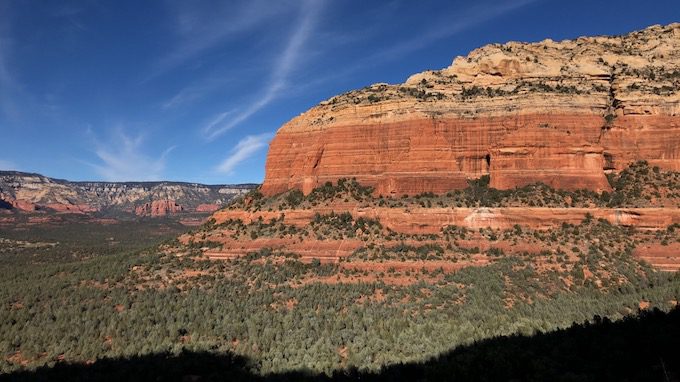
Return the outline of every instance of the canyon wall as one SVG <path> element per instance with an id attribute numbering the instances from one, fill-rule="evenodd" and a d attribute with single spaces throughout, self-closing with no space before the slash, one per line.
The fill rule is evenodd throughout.
<path id="1" fill-rule="evenodd" d="M 0 171 L 0 211 L 42 212 L 75 213 L 117 212 L 134 213 L 139 216 L 160 216 L 182 212 L 210 213 L 216 210 L 236 196 L 244 194 L 258 185 L 253 184 L 235 185 L 209 185 L 175 182 L 72 182 L 46 177 L 41 175 L 11 171 Z"/>
<path id="2" fill-rule="evenodd" d="M 557 42 L 492 44 L 473 51 L 466 57 L 457 57 L 448 68 L 413 75 L 403 85 L 378 84 L 331 98 L 290 121 L 279 130 L 269 147 L 262 193 L 270 195 L 296 188 L 308 193 L 316 186 L 345 177 L 374 186 L 377 194 L 388 195 L 415 194 L 429 191 L 439 193 L 467 186 L 467 180 L 490 174 L 491 187 L 507 189 L 541 181 L 556 188 L 610 190 L 605 172 L 623 170 L 631 161 L 644 160 L 663 169 L 680 170 L 680 71 L 680 23 L 666 26 L 655 26 L 623 36 L 609 37 L 585 37 Z"/>
<path id="3" fill-rule="evenodd" d="M 680 24 L 657 26 L 623 36 L 582 38 L 559 42 L 491 44 L 455 59 L 449 68 L 416 74 L 400 85 L 377 84 L 329 99 L 285 124 L 271 141 L 262 191 L 215 212 L 201 229 L 182 236 L 179 241 L 213 260 L 228 260 L 259 251 L 284 251 L 300 255 L 303 262 L 336 262 L 341 269 L 384 272 L 390 269 L 449 272 L 468 266 L 485 266 L 504 256 L 528 256 L 537 261 L 537 267 L 571 266 L 580 274 L 581 262 L 592 262 L 600 249 L 610 248 L 612 256 L 635 256 L 662 270 L 680 270 L 678 231 L 680 221 L 680 66 Z M 469 181 L 488 175 L 490 183 Z M 284 191 L 301 189 L 306 197 Z M 567 192 L 584 189 L 608 193 Z M 520 187 L 539 182 L 549 186 Z M 357 182 L 337 180 L 355 177 Z M 428 192 L 446 195 L 415 195 Z M 374 186 L 374 195 L 364 185 Z"/>

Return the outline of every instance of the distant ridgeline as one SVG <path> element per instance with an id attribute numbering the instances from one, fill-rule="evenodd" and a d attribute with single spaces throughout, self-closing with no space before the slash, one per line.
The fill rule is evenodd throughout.
<path id="1" fill-rule="evenodd" d="M 213 212 L 236 196 L 241 195 L 256 187 L 256 184 L 220 185 L 207 185 L 192 183 L 156 181 L 152 182 L 74 182 L 46 177 L 38 174 L 9 171 L 0 171 L 0 210 L 26 212 L 100 213 L 127 213 L 142 216 L 160 216 L 182 212 L 208 213 Z"/>

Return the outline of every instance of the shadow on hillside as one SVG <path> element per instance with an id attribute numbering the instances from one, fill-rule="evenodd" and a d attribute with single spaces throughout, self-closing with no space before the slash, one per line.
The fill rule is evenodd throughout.
<path id="1" fill-rule="evenodd" d="M 0 209 L 6 210 L 10 210 L 14 207 L 11 204 L 1 199 L 0 200 Z"/>
<path id="2" fill-rule="evenodd" d="M 352 380 L 375 381 L 416 381 L 439 380 L 484 381 L 680 381 L 680 308 L 676 308 L 668 314 L 657 310 L 642 313 L 615 323 L 595 317 L 595 323 L 576 325 L 564 330 L 529 337 L 513 336 L 490 339 L 456 349 L 425 362 L 393 365 L 385 368 L 379 373 L 359 372 L 355 370 L 343 370 L 329 376 L 300 371 L 263 376 L 250 373 L 247 359 L 229 354 L 218 355 L 207 353 L 185 352 L 177 356 L 156 354 L 128 359 L 104 359 L 91 365 L 73 364 L 60 364 L 53 368 L 42 368 L 32 372 L 26 371 L 0 376 L 0 380 L 33 381 L 231 381 L 259 380 L 264 381 L 347 381 Z"/>

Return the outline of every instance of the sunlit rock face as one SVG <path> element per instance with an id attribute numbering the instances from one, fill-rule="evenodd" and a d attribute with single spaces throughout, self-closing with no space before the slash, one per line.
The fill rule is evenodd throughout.
<path id="1" fill-rule="evenodd" d="M 78 213 L 85 214 L 103 211 L 135 213 L 140 216 L 161 216 L 183 212 L 212 213 L 236 196 L 244 194 L 257 185 L 252 184 L 242 185 L 206 185 L 190 183 L 168 182 L 72 182 L 46 177 L 41 175 L 11 171 L 0 171 L 0 210 L 14 210 L 20 212 L 50 211 L 60 213 Z"/>
<path id="2" fill-rule="evenodd" d="M 183 212 L 184 208 L 173 200 L 156 200 L 154 201 L 145 203 L 135 208 L 135 214 L 138 216 L 150 216 L 154 217 L 165 216 L 169 214 L 173 214 Z"/>
<path id="3" fill-rule="evenodd" d="M 318 185 L 344 177 L 356 177 L 359 182 L 374 186 L 377 194 L 393 195 L 441 192 L 467 186 L 467 180 L 490 174 L 491 187 L 507 189 L 540 181 L 557 188 L 609 190 L 605 172 L 621 170 L 634 160 L 647 160 L 652 166 L 680 171 L 680 23 L 666 26 L 655 26 L 623 36 L 585 37 L 557 42 L 491 44 L 473 51 L 466 57 L 457 57 L 448 68 L 415 74 L 404 83 L 396 85 L 378 84 L 331 98 L 290 121 L 280 129 L 270 146 L 262 192 L 267 196 L 295 188 L 308 192 Z"/>

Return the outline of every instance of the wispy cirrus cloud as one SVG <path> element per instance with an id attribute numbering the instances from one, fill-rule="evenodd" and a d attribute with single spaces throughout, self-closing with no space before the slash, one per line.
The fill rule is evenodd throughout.
<path id="1" fill-rule="evenodd" d="M 51 12 L 53 17 L 67 21 L 70 26 L 73 30 L 80 31 L 84 31 L 87 29 L 83 23 L 80 16 L 85 12 L 86 8 L 86 4 L 84 3 L 76 5 L 78 3 L 72 4 L 66 3 L 55 9 Z"/>
<path id="2" fill-rule="evenodd" d="M 9 85 L 14 87 L 14 80 L 9 69 L 9 58 L 12 41 L 8 35 L 10 31 L 4 18 L 0 20 L 0 83 L 4 87 Z M 8 8 L 0 5 L 0 12 L 3 12 L 3 8 Z"/>
<path id="3" fill-rule="evenodd" d="M 14 162 L 7 160 L 0 159 L 0 170 L 19 170 L 19 166 L 17 166 Z"/>
<path id="4" fill-rule="evenodd" d="M 53 91 L 46 91 L 41 94 L 35 91 L 35 85 L 31 83 L 31 79 L 26 70 L 26 65 L 22 63 L 22 53 L 25 55 L 26 45 L 33 45 L 22 43 L 21 33 L 22 23 L 27 17 L 19 2 L 6 2 L 0 1 L 0 117 L 4 117 L 13 122 L 24 123 L 40 116 L 51 118 L 59 108 L 59 99 Z M 79 22 L 77 16 L 82 12 L 84 8 L 72 8 L 67 5 L 52 12 L 51 16 L 61 22 L 68 21 L 73 28 L 68 28 L 79 31 L 84 28 Z M 46 6 L 46 11 L 50 8 Z"/>
<path id="5" fill-rule="evenodd" d="M 212 140 L 220 136 L 230 129 L 246 120 L 277 98 L 287 85 L 288 77 L 298 64 L 304 45 L 313 33 L 315 25 L 323 5 L 323 0 L 305 0 L 300 3 L 300 16 L 296 27 L 290 36 L 282 53 L 275 62 L 271 70 L 269 82 L 262 90 L 257 100 L 244 109 L 239 111 L 235 109 L 220 113 L 208 124 L 203 129 L 203 133 L 208 140 Z"/>
<path id="6" fill-rule="evenodd" d="M 18 89 L 18 85 L 10 69 L 10 58 L 13 42 L 10 36 L 10 31 L 11 23 L 9 2 L 0 2 L 0 112 L 5 115 L 15 119 L 18 113 L 13 94 Z"/>
<path id="7" fill-rule="evenodd" d="M 510 0 L 508 1 L 495 1 L 478 4 L 461 10 L 455 15 L 443 15 L 437 20 L 429 20 L 417 35 L 409 39 L 399 41 L 376 51 L 372 54 L 356 61 L 354 65 L 347 66 L 328 75 L 311 79 L 304 84 L 296 88 L 296 91 L 302 92 L 311 87 L 317 87 L 327 82 L 348 76 L 372 66 L 383 65 L 387 62 L 396 60 L 425 48 L 439 40 L 459 34 L 466 30 L 486 23 L 527 6 L 545 0 Z"/>
<path id="8" fill-rule="evenodd" d="M 204 94 L 206 89 L 199 88 L 193 87 L 188 87 L 182 89 L 171 98 L 162 103 L 161 108 L 165 110 L 171 109 L 183 104 L 195 100 L 199 98 Z"/>
<path id="9" fill-rule="evenodd" d="M 136 136 L 129 136 L 120 128 L 115 130 L 111 138 L 106 140 L 106 145 L 94 137 L 95 147 L 94 152 L 99 159 L 99 163 L 88 163 L 104 179 L 110 181 L 148 181 L 159 180 L 163 178 L 168 154 L 176 147 L 168 147 L 159 157 L 153 157 L 144 152 L 145 135 L 141 134 Z"/>
<path id="10" fill-rule="evenodd" d="M 384 60 L 388 60 L 393 59 L 423 48 L 438 40 L 455 35 L 465 30 L 479 25 L 541 0 L 511 0 L 509 1 L 496 1 L 489 3 L 483 3 L 475 5 L 453 17 L 448 17 L 442 18 L 439 22 L 431 24 L 421 33 L 411 39 L 403 41 L 383 50 L 368 58 L 369 61 L 377 59 Z"/>
<path id="11" fill-rule="evenodd" d="M 285 11 L 288 1 L 249 0 L 251 1 L 227 2 L 216 3 L 208 1 L 184 2 L 169 2 L 170 9 L 175 18 L 174 29 L 177 35 L 178 41 L 175 47 L 166 55 L 160 58 L 156 63 L 151 74 L 143 81 L 147 81 L 162 75 L 201 56 L 205 53 L 242 33 L 250 31 L 269 19 Z"/>
<path id="12" fill-rule="evenodd" d="M 242 69 L 238 74 L 232 73 L 216 75 L 209 75 L 204 78 L 195 81 L 188 85 L 181 88 L 172 96 L 166 99 L 160 103 L 160 109 L 167 111 L 177 109 L 183 106 L 196 102 L 210 94 L 216 91 L 222 90 L 237 80 L 239 76 L 243 77 L 249 69 Z"/>
<path id="13" fill-rule="evenodd" d="M 238 165 L 262 149 L 268 146 L 269 142 L 273 137 L 273 133 L 265 133 L 263 134 L 246 136 L 233 147 L 228 157 L 217 166 L 216 170 L 221 173 L 229 174 L 233 173 L 237 165 Z"/>

